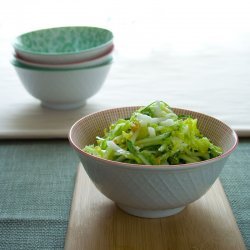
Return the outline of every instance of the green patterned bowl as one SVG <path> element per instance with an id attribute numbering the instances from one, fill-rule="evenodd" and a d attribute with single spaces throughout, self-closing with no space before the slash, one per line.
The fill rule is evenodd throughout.
<path id="1" fill-rule="evenodd" d="M 17 55 L 25 60 L 27 60 L 38 63 L 60 64 L 65 63 L 72 63 L 93 58 L 108 51 L 113 44 L 113 36 L 112 32 L 106 29 L 95 27 L 77 26 L 75 27 L 61 27 L 38 30 L 23 34 L 17 37 L 14 42 L 13 46 Z"/>

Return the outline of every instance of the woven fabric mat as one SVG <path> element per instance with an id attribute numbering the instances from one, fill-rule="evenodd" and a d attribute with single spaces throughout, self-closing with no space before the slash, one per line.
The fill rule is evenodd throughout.
<path id="1" fill-rule="evenodd" d="M 78 159 L 66 140 L 40 141 L 10 141 L 0 141 L 0 222 L 0 249 L 63 249 L 66 231 L 69 219 L 69 215 L 75 180 L 76 168 L 78 164 Z M 221 180 L 231 205 L 239 227 L 246 245 L 250 250 L 250 220 L 249 216 L 250 212 L 249 192 L 250 186 L 249 180 L 250 174 L 248 167 L 250 160 L 250 139 L 242 139 L 237 150 L 229 159 L 221 175 Z"/>
<path id="2" fill-rule="evenodd" d="M 250 139 L 241 139 L 238 147 L 235 153 L 231 155 L 226 166 L 223 170 L 220 176 L 220 179 L 231 206 L 238 225 L 246 245 L 247 249 L 250 249 L 250 196 L 249 192 L 250 188 L 250 172 L 249 168 L 250 156 Z"/>
<path id="3" fill-rule="evenodd" d="M 76 167 L 78 164 L 78 160 L 66 141 L 51 141 L 0 141 L 0 207 L 0 249 L 63 249 L 65 234 L 67 229 L 68 219 L 75 179 Z"/>

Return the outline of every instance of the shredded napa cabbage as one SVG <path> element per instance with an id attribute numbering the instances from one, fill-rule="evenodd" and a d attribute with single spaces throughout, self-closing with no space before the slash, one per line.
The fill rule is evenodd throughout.
<path id="1" fill-rule="evenodd" d="M 121 119 L 110 125 L 109 129 L 105 130 L 103 137 L 97 136 L 97 140 L 95 145 L 89 145 L 84 147 L 84 151 L 98 157 L 110 160 L 135 164 L 158 165 L 172 165 L 190 163 L 201 161 L 213 158 L 222 154 L 222 149 L 211 142 L 207 137 L 203 136 L 197 127 L 197 120 L 189 116 L 175 114 L 168 105 L 162 101 L 156 101 L 146 107 L 141 108 L 133 113 L 129 119 Z"/>

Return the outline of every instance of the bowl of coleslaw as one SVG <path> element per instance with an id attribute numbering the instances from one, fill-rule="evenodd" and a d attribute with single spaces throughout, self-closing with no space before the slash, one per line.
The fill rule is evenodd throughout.
<path id="1" fill-rule="evenodd" d="M 117 108 L 100 111 L 86 116 L 77 121 L 71 128 L 69 134 L 69 141 L 76 152 L 86 172 L 99 191 L 116 203 L 118 207 L 127 213 L 136 216 L 148 218 L 157 218 L 169 216 L 181 212 L 184 208 L 204 195 L 217 179 L 231 153 L 236 149 L 238 142 L 237 134 L 228 125 L 213 117 L 198 112 L 177 108 L 173 108 L 161 101 L 157 101 L 147 106 L 139 107 L 138 106 Z"/>

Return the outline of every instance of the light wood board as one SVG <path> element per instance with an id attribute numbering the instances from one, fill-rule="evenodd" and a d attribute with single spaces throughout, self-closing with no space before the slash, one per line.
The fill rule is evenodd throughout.
<path id="1" fill-rule="evenodd" d="M 120 210 L 113 202 L 102 195 L 95 187 L 90 180 L 81 164 L 78 169 L 67 234 L 65 244 L 65 249 L 68 250 L 82 249 L 87 250 L 140 250 L 193 249 L 214 249 L 227 250 L 246 249 L 241 235 L 220 181 L 218 179 L 212 187 L 202 198 L 186 207 L 182 212 L 174 216 L 158 219 L 147 219 L 135 217 L 127 214 Z"/>
<path id="2" fill-rule="evenodd" d="M 0 139 L 33 138 L 67 138 L 69 130 L 73 123 L 85 115 L 104 109 L 127 106 L 147 105 L 156 100 L 163 100 L 171 106 L 198 111 L 218 118 L 233 128 L 239 136 L 250 136 L 250 101 L 249 97 L 250 89 L 249 81 L 250 77 L 249 64 L 245 63 L 247 56 L 235 55 L 229 61 L 227 55 L 217 55 L 213 57 L 201 56 L 191 56 L 187 58 L 182 56 L 172 57 L 163 50 L 152 53 L 148 59 L 132 60 L 121 57 L 118 48 L 114 55 L 114 62 L 106 80 L 99 92 L 88 100 L 82 108 L 66 111 L 43 108 L 38 100 L 29 95 L 22 85 L 11 64 L 0 64 Z M 234 61 L 237 67 L 233 68 L 228 62 Z M 218 65 L 217 58 L 222 58 Z"/>

